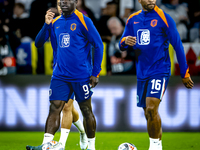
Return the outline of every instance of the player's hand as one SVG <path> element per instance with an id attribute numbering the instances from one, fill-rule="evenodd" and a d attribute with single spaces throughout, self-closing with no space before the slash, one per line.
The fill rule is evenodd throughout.
<path id="1" fill-rule="evenodd" d="M 125 44 L 131 46 L 137 45 L 136 44 L 136 37 L 131 36 L 127 36 L 125 40 Z"/>
<path id="2" fill-rule="evenodd" d="M 55 13 L 51 12 L 51 9 L 50 9 L 46 12 L 45 19 L 45 23 L 49 25 L 52 21 L 55 15 Z"/>
<path id="3" fill-rule="evenodd" d="M 90 82 L 91 88 L 95 87 L 98 83 L 99 82 L 99 78 L 94 76 L 91 76 L 90 78 Z"/>
<path id="4" fill-rule="evenodd" d="M 182 81 L 186 88 L 191 89 L 192 89 L 192 88 L 194 85 L 194 83 L 190 77 L 186 78 L 182 78 Z"/>

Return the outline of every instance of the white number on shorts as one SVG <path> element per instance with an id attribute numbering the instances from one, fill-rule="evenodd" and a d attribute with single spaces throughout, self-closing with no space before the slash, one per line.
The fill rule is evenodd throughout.
<path id="1" fill-rule="evenodd" d="M 88 95 L 89 93 L 89 89 L 87 85 L 83 85 L 83 89 L 85 93 L 85 95 Z"/>
<path id="2" fill-rule="evenodd" d="M 151 81 L 152 85 L 152 90 L 157 89 L 155 90 L 160 90 L 161 88 L 161 83 L 160 85 L 161 80 L 156 80 L 154 79 Z"/>

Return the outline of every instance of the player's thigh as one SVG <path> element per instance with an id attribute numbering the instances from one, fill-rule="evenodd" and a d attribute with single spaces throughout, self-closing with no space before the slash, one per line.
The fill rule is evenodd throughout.
<path id="1" fill-rule="evenodd" d="M 73 112 L 72 111 L 73 105 L 73 99 L 70 98 L 66 104 L 65 102 L 65 104 L 62 111 L 64 112 L 62 113 L 65 113 L 69 111 Z"/>
<path id="2" fill-rule="evenodd" d="M 71 85 L 72 83 L 73 90 L 75 94 L 76 101 L 79 103 L 84 102 L 91 98 L 91 97 L 93 93 L 93 92 L 89 84 L 89 79 L 88 81 L 82 82 L 72 82 Z"/>
<path id="3" fill-rule="evenodd" d="M 72 108 L 73 122 L 76 122 L 79 118 L 79 114 L 77 110 L 75 108 L 73 104 Z"/>
<path id="4" fill-rule="evenodd" d="M 62 80 L 54 79 L 52 79 L 50 85 L 49 95 L 49 99 L 50 101 L 55 100 L 59 100 L 67 102 L 72 94 L 73 92 L 73 90 L 71 84 Z"/>
<path id="5" fill-rule="evenodd" d="M 147 97 L 146 100 L 146 109 L 149 111 L 153 111 L 153 110 L 157 111 L 160 103 L 160 99 L 152 97 Z"/>
<path id="6" fill-rule="evenodd" d="M 84 117 L 87 117 L 93 114 L 92 111 L 91 101 L 91 97 L 85 101 L 81 102 L 78 103 L 81 111 Z"/>
<path id="7" fill-rule="evenodd" d="M 51 100 L 50 103 L 50 113 L 53 113 L 60 114 L 60 113 L 62 110 L 65 104 L 65 101 L 57 100 Z"/>

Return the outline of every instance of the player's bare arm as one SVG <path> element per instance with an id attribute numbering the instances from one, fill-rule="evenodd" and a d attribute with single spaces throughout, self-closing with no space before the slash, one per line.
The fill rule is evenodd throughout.
<path id="1" fill-rule="evenodd" d="M 52 21 L 55 15 L 55 13 L 51 12 L 51 9 L 50 9 L 46 12 L 45 19 L 45 23 L 49 25 Z"/>
<path id="2" fill-rule="evenodd" d="M 194 85 L 194 83 L 190 77 L 186 78 L 182 78 L 182 81 L 186 88 L 191 89 L 192 89 L 192 88 Z"/>
<path id="3" fill-rule="evenodd" d="M 94 76 L 91 76 L 90 79 L 90 84 L 92 87 L 92 88 L 96 86 L 98 84 L 99 80 L 99 78 Z"/>
<path id="4" fill-rule="evenodd" d="M 136 37 L 131 36 L 127 36 L 125 40 L 125 44 L 130 46 L 134 46 L 136 43 Z"/>

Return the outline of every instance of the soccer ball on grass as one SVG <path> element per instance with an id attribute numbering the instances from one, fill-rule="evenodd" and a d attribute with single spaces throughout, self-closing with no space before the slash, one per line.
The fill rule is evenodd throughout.
<path id="1" fill-rule="evenodd" d="M 125 142 L 127 143 L 122 143 L 118 148 L 118 150 L 137 150 L 136 146 L 133 144 L 129 143 Z"/>

